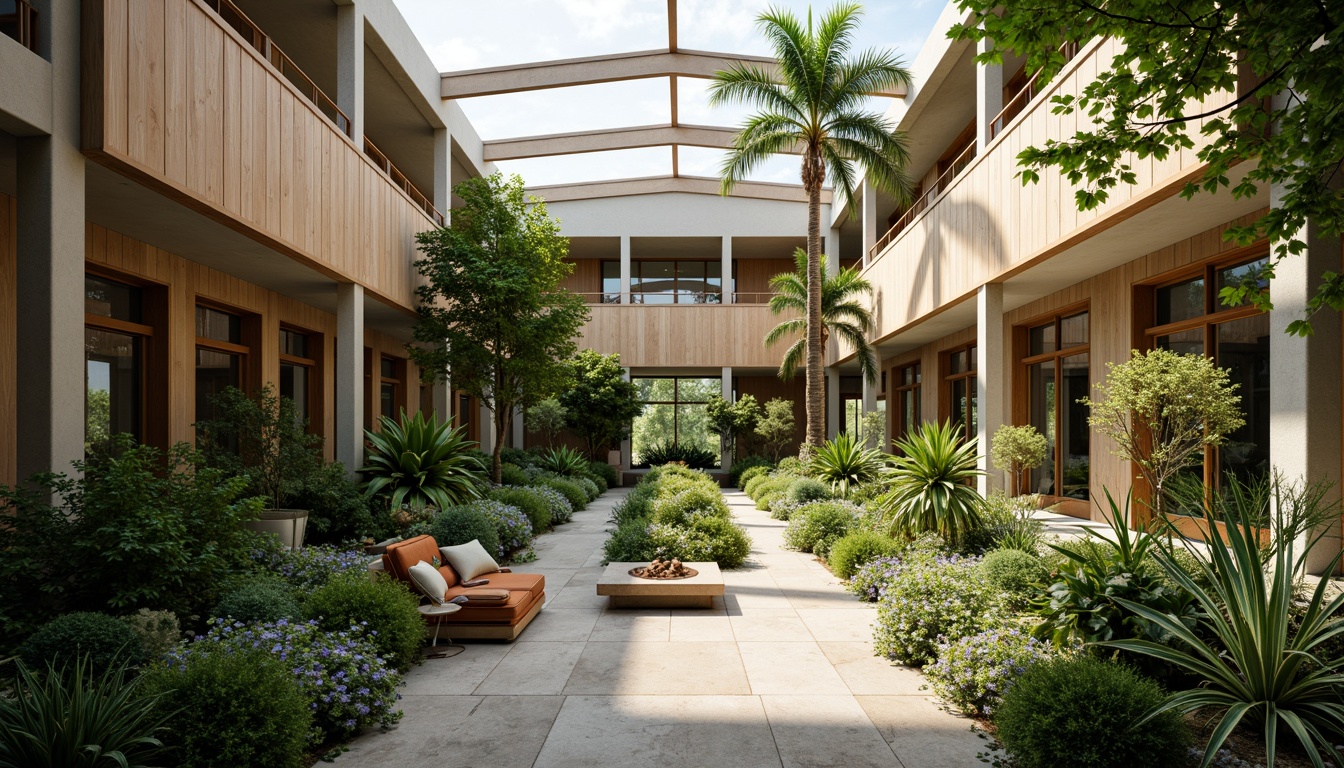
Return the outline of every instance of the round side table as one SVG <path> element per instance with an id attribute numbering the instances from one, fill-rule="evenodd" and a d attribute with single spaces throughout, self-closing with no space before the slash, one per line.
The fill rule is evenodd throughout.
<path id="1" fill-rule="evenodd" d="M 430 604 L 418 606 L 418 611 L 427 618 L 436 618 L 432 645 L 426 652 L 426 658 L 436 659 L 456 656 L 465 650 L 464 646 L 452 644 L 451 638 L 447 638 L 448 642 L 441 651 L 437 645 L 443 617 L 461 611 L 461 606 L 453 603 L 435 604 Z"/>

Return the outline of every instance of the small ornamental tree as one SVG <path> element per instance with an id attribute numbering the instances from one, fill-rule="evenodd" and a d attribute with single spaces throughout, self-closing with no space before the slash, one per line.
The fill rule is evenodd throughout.
<path id="1" fill-rule="evenodd" d="M 577 353 L 576 339 L 589 314 L 583 299 L 559 286 L 574 267 L 566 262 L 568 240 L 559 234 L 558 223 L 548 216 L 543 201 L 526 196 L 521 177 L 496 175 L 466 180 L 453 189 L 466 205 L 453 211 L 451 226 L 419 233 L 416 238 L 424 255 L 415 265 L 428 282 L 417 289 L 419 320 L 415 328 L 416 345 L 408 345 L 408 353 L 422 370 L 436 371 L 455 388 L 478 398 L 493 411 L 494 445 L 491 476 L 494 483 L 500 483 L 503 439 L 510 431 L 514 408 L 531 406 L 564 387 L 570 371 L 566 362 Z"/>
<path id="2" fill-rule="evenodd" d="M 567 409 L 563 406 L 553 397 L 548 397 L 526 410 L 526 425 L 529 432 L 540 434 L 544 440 L 547 448 L 552 448 L 555 436 L 564 429 L 568 413 Z"/>
<path id="3" fill-rule="evenodd" d="M 744 394 L 735 403 L 718 396 L 711 397 L 706 404 L 708 428 L 711 432 L 724 438 L 726 451 L 733 454 L 742 438 L 753 433 L 761 417 L 761 408 L 756 398 L 750 394 Z"/>
<path id="4" fill-rule="evenodd" d="M 1012 494 L 1021 494 L 1026 486 L 1026 474 L 1042 465 L 1046 459 L 1049 446 L 1046 438 L 1032 425 L 1015 426 L 1003 425 L 996 430 L 991 440 L 990 459 L 996 469 L 1009 474 L 1013 483 Z"/>
<path id="5" fill-rule="evenodd" d="M 582 350 L 570 365 L 570 387 L 558 396 L 559 403 L 567 410 L 566 425 L 569 430 L 584 441 L 589 460 L 605 461 L 604 452 L 629 436 L 632 422 L 642 411 L 635 385 L 625 378 L 618 354 L 604 355 L 592 350 Z"/>
<path id="6" fill-rule="evenodd" d="M 781 398 L 774 398 L 764 405 L 764 415 L 759 419 L 754 432 L 764 445 L 765 449 L 776 463 L 789 449 L 794 441 L 795 428 L 794 405 L 793 401 Z"/>
<path id="7" fill-rule="evenodd" d="M 1161 348 L 1142 353 L 1134 350 L 1130 360 L 1120 365 L 1109 363 L 1106 381 L 1095 386 L 1102 399 L 1083 398 L 1080 402 L 1091 409 L 1088 424 L 1116 442 L 1115 454 L 1133 462 L 1152 490 L 1152 508 L 1159 517 L 1164 511 L 1167 484 L 1179 471 L 1202 462 L 1204 447 L 1223 445 L 1227 434 L 1244 425 L 1236 384 L 1230 383 L 1228 371 L 1218 367 L 1207 356 L 1179 354 Z"/>

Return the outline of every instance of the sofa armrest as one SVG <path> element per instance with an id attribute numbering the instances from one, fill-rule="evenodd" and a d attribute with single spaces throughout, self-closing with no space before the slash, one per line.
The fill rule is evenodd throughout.
<path id="1" fill-rule="evenodd" d="M 507 567 L 500 567 L 497 572 L 504 573 L 512 573 L 512 572 L 511 568 Z"/>

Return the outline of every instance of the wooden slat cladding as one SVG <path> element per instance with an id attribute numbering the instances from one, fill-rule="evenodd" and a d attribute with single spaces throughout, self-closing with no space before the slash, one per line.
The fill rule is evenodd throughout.
<path id="1" fill-rule="evenodd" d="M 356 145 L 264 61 L 260 54 L 197 0 L 87 0 L 84 14 L 83 145 L 86 153 L 169 196 L 337 280 L 360 282 L 377 298 L 395 306 L 414 308 L 416 233 L 434 226 L 424 212 L 374 166 Z"/>
<path id="2" fill-rule="evenodd" d="M 17 305 L 16 271 L 17 253 L 16 198 L 0 193 L 0 484 L 12 485 L 16 481 L 17 439 Z"/>
<path id="3" fill-rule="evenodd" d="M 1112 188 L 1108 202 L 1093 211 L 1078 211 L 1070 184 L 1053 170 L 1042 171 L 1040 183 L 1022 185 L 1017 178 L 1019 153 L 1029 146 L 1040 146 L 1050 139 L 1064 140 L 1086 125 L 1087 116 L 1052 114 L 1050 98 L 1053 93 L 1078 93 L 1116 53 L 1117 43 L 1108 39 L 1093 45 L 990 144 L 985 154 L 954 180 L 929 208 L 916 217 L 869 266 L 864 275 L 876 286 L 902 286 L 901 290 L 882 290 L 879 311 L 879 338 L 919 320 L 950 301 L 965 296 L 1009 270 L 1046 257 L 1100 227 L 1110 226 L 1133 215 L 1149 201 L 1179 190 L 1186 176 L 1198 169 L 1197 151 L 1204 141 L 1196 124 L 1189 129 L 1197 147 L 1172 153 L 1164 160 L 1130 158 L 1138 183 Z"/>
<path id="4" fill-rule="evenodd" d="M 785 338 L 768 350 L 763 344 L 764 336 L 778 321 L 764 305 L 591 305 L 591 320 L 584 326 L 579 348 L 591 348 L 604 354 L 620 353 L 622 365 L 637 367 L 776 367 L 793 338 Z"/>

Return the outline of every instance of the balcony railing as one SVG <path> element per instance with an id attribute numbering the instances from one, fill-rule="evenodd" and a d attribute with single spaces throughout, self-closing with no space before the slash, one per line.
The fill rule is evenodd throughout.
<path id="1" fill-rule="evenodd" d="M 0 33 L 9 36 L 25 47 L 35 52 L 37 51 L 37 12 L 26 0 L 0 0 Z"/>
<path id="2" fill-rule="evenodd" d="M 364 142 L 364 152 L 375 164 L 394 184 L 400 188 L 439 226 L 444 226 L 445 220 L 443 215 L 432 203 L 366 136 Z"/>
<path id="3" fill-rule="evenodd" d="M 915 201 L 885 234 L 879 239 L 865 256 L 865 265 L 889 244 L 918 216 L 931 205 L 941 192 L 945 191 L 952 181 L 965 170 L 976 156 L 976 144 L 971 142 L 923 195 Z"/>
<path id="4" fill-rule="evenodd" d="M 1026 106 L 1039 94 L 1039 72 L 1036 72 L 1008 102 L 994 119 L 988 125 L 988 139 L 992 140 L 1018 116 L 1024 111 Z M 1071 60 L 1078 54 L 1079 46 L 1075 43 L 1067 43 L 1059 49 L 1064 56 L 1065 63 Z"/>
<path id="5" fill-rule="evenodd" d="M 632 292 L 630 304 L 656 306 L 694 306 L 719 305 L 723 304 L 722 295 L 718 292 L 680 293 L 676 294 L 666 293 L 646 293 Z M 622 304 L 620 292 L 575 292 L 590 304 Z M 749 294 L 735 293 L 734 303 L 747 304 L 766 303 L 770 294 Z M 764 300 L 745 300 L 739 297 L 764 297 Z"/>
<path id="6" fill-rule="evenodd" d="M 214 10 L 224 22 L 236 31 L 258 51 L 274 69 L 293 85 L 344 134 L 353 139 L 351 120 L 339 108 L 279 47 L 274 45 L 269 37 L 236 6 L 229 0 L 205 0 L 206 4 Z"/>

